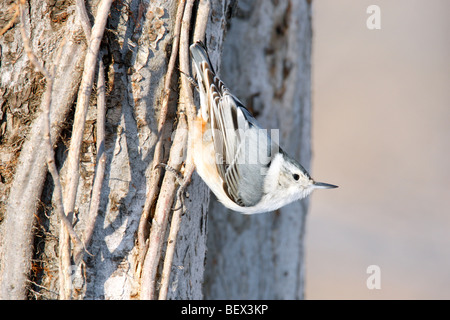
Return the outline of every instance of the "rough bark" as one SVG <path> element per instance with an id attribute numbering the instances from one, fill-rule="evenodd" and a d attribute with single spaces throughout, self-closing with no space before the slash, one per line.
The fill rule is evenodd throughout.
<path id="1" fill-rule="evenodd" d="M 310 161 L 310 126 L 311 108 L 310 79 L 311 37 L 311 9 L 308 1 L 262 1 L 240 1 L 236 18 L 232 20 L 223 48 L 221 75 L 227 85 L 253 112 L 263 127 L 269 129 L 280 129 L 279 143 L 290 154 L 296 158 L 308 169 Z M 296 299 L 303 298 L 304 256 L 303 252 L 304 242 L 305 218 L 308 200 L 304 200 L 292 204 L 272 213 L 246 216 L 227 210 L 217 201 L 212 201 L 209 209 L 206 276 L 204 295 L 206 299 Z"/>
<path id="2" fill-rule="evenodd" d="M 42 117 L 39 109 L 40 99 L 45 87 L 36 80 L 43 76 L 36 73 L 23 51 L 19 28 L 13 27 L 2 38 L 1 89 L 3 93 L 2 104 L 2 122 L 3 126 L 1 151 L 3 169 L 7 166 L 8 170 L 3 170 L 2 175 L 10 175 L 10 179 L 2 181 L 3 202 L 1 208 L 5 217 L 1 226 L 2 240 L 1 289 L 0 293 L 3 298 L 19 299 L 25 297 L 25 284 L 30 271 L 33 246 L 33 225 L 39 205 L 39 199 L 44 186 L 46 175 L 46 167 Z M 26 30 L 31 37 L 33 47 L 45 48 L 38 54 L 46 64 L 54 59 L 60 49 L 62 52 L 54 83 L 56 89 L 52 98 L 52 137 L 58 136 L 65 121 L 76 93 L 81 74 L 80 69 L 86 46 L 81 41 L 74 15 L 70 16 L 64 22 L 65 30 L 48 19 L 49 14 L 43 14 L 48 7 L 33 5 L 26 13 Z M 61 14 L 70 9 L 63 6 L 55 8 L 50 14 Z M 3 12 L 9 12 L 8 4 L 4 4 Z M 13 148 L 18 138 L 21 143 Z M 14 171 L 14 182 L 10 185 Z M 4 195 L 9 195 L 8 202 Z M 69 79 L 66 74 L 72 75 Z"/>
<path id="3" fill-rule="evenodd" d="M 105 147 L 106 163 L 98 213 L 91 240 L 84 255 L 84 261 L 78 266 L 69 255 L 69 269 L 60 263 L 59 249 L 62 240 L 59 236 L 60 219 L 55 215 L 52 205 L 53 182 L 48 178 L 43 145 L 43 118 L 39 107 L 45 87 L 42 75 L 36 72 L 24 53 L 17 21 L 9 24 L 14 14 L 14 3 L 2 3 L 1 27 L 9 25 L 0 42 L 2 50 L 1 83 L 1 191 L 1 299 L 37 298 L 42 299 L 72 298 L 77 299 L 122 299 L 139 298 L 143 284 L 139 282 L 144 268 L 138 257 L 136 233 L 149 186 L 151 172 L 156 164 L 152 163 L 155 144 L 159 138 L 158 127 L 161 103 L 166 93 L 163 88 L 169 58 L 173 45 L 176 10 L 181 1 L 130 1 L 113 2 L 101 48 L 105 71 L 107 105 Z M 83 67 L 89 30 L 81 18 L 80 1 L 53 2 L 32 1 L 26 4 L 26 31 L 31 41 L 32 49 L 47 68 L 51 67 L 58 53 L 61 57 L 54 79 L 51 110 L 52 132 L 63 187 L 67 189 L 68 180 L 72 177 L 73 168 L 68 170 L 67 159 L 73 118 Z M 185 202 L 188 214 L 181 216 L 168 293 L 169 298 L 201 298 L 206 244 L 206 214 L 209 194 L 206 187 L 195 173 L 186 191 L 189 197 Z M 90 201 L 96 169 L 96 99 L 93 93 L 86 116 L 79 165 L 79 179 L 74 210 L 75 232 L 83 236 L 86 229 L 90 230 Z M 228 1 L 213 4 L 209 21 L 206 42 L 210 44 L 210 51 L 218 57 L 226 25 Z M 177 113 L 177 80 L 180 75 L 176 67 L 170 86 L 169 105 L 166 122 L 169 132 L 175 128 Z M 187 32 L 197 32 L 202 39 L 205 29 L 193 30 L 201 6 L 208 5 L 208 1 L 195 2 L 192 17 L 186 21 Z M 101 1 L 92 0 L 86 3 L 88 17 L 92 26 Z M 163 163 L 169 158 L 172 142 L 169 135 L 163 142 Z M 58 269 L 69 276 L 70 284 L 63 284 L 57 280 L 61 275 Z M 162 250 L 160 265 L 163 258 L 168 229 L 161 244 Z M 159 272 L 156 279 L 156 290 L 159 286 Z M 168 171 L 161 177 L 174 175 Z M 61 291 L 61 285 L 70 286 Z"/>

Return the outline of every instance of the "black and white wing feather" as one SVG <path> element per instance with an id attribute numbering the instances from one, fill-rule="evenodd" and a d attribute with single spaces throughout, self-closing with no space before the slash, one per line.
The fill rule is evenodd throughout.
<path id="1" fill-rule="evenodd" d="M 223 187 L 229 198 L 239 205 L 245 207 L 255 206 L 264 195 L 264 178 L 270 164 L 272 149 L 272 143 L 265 131 L 261 129 L 252 115 L 236 97 L 232 95 L 221 80 L 216 76 L 204 46 L 200 41 L 190 47 L 196 70 L 200 93 L 201 111 L 203 119 L 209 123 L 212 134 L 216 156 L 216 162 L 217 170 L 223 182 Z"/>

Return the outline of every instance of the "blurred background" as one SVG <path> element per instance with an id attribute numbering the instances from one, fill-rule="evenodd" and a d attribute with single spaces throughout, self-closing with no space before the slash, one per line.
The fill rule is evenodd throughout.
<path id="1" fill-rule="evenodd" d="M 307 219 L 305 299 L 450 299 L 450 18 L 450 0 L 399 0 L 393 1 L 313 0 L 313 147 L 312 174 L 318 180 L 339 185 L 340 189 L 313 192 Z M 381 8 L 381 30 L 369 30 L 366 25 L 368 6 L 375 4 Z M 365 284 L 369 275 L 365 272 L 369 265 L 378 265 L 381 270 L 381 289 L 369 290 Z"/>

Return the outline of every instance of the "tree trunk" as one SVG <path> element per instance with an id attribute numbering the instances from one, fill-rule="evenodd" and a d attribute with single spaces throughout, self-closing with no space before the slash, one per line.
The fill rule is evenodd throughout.
<path id="1" fill-rule="evenodd" d="M 311 106 L 310 83 L 311 33 L 311 9 L 309 1 L 239 1 L 237 17 L 232 20 L 224 46 L 221 73 L 222 78 L 230 89 L 256 116 L 263 128 L 280 128 L 279 140 L 282 147 L 309 169 L 310 157 L 310 128 Z M 216 201 L 211 201 L 208 228 L 206 276 L 204 295 L 206 299 L 303 299 L 304 256 L 303 243 L 308 200 L 302 200 L 271 213 L 248 216 L 229 211 Z"/>
<path id="2" fill-rule="evenodd" d="M 170 208 L 180 206 L 175 192 L 182 179 L 189 179 L 189 160 L 176 162 L 177 157 L 185 153 L 183 135 L 178 133 L 189 120 L 189 90 L 185 77 L 178 71 L 189 72 L 183 65 L 188 54 L 186 44 L 198 39 L 205 40 L 213 63 L 231 90 L 255 112 L 264 128 L 282 128 L 281 140 L 283 147 L 307 166 L 309 162 L 310 78 L 310 6 L 304 1 L 241 1 L 238 8 L 234 0 L 211 1 L 206 0 L 152 1 L 129 0 L 112 2 L 98 55 L 105 67 L 86 63 L 88 54 L 96 54 L 93 45 L 104 0 L 86 1 L 87 16 L 83 14 L 84 1 L 31 1 L 23 4 L 23 24 L 15 14 L 19 7 L 5 2 L 0 3 L 0 30 L 4 31 L 0 41 L 0 299 L 126 299 L 159 298 L 178 299 L 223 298 L 302 298 L 302 244 L 306 202 L 296 203 L 276 213 L 248 217 L 226 212 L 220 204 L 209 205 L 209 191 L 195 172 L 186 190 L 184 214 Z M 45 133 L 45 91 L 49 89 L 49 79 L 36 70 L 25 49 L 20 30 L 22 26 L 30 40 L 31 49 L 46 69 L 53 72 L 51 91 L 51 137 L 60 178 L 48 174 Z M 63 189 L 65 218 L 71 220 L 74 232 L 86 246 L 78 260 L 76 240 L 57 214 L 59 206 L 57 194 L 59 181 Z M 101 98 L 102 86 L 106 89 L 105 137 L 102 141 Z M 74 155 L 77 129 L 83 133 L 79 161 Z M 75 207 L 70 207 L 70 186 L 76 186 Z M 160 163 L 175 163 L 174 170 L 155 167 Z M 95 204 L 96 182 L 100 187 L 98 210 Z M 84 100 L 89 102 L 84 116 L 79 117 Z M 89 68 L 95 68 L 95 78 L 89 79 Z M 105 87 L 101 83 L 100 72 L 105 74 Z M 83 87 L 89 81 L 98 85 Z M 208 244 L 208 256 L 205 270 L 205 257 Z M 70 163 L 76 159 L 75 172 Z M 174 244 L 173 260 L 169 256 Z M 101 170 L 104 155 L 104 175 Z"/>

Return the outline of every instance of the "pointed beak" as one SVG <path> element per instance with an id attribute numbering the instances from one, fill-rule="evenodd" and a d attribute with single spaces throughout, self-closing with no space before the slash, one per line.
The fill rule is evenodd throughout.
<path id="1" fill-rule="evenodd" d="M 313 184 L 314 188 L 323 189 L 329 189 L 338 188 L 338 186 L 330 184 L 319 182 L 314 182 Z"/>

